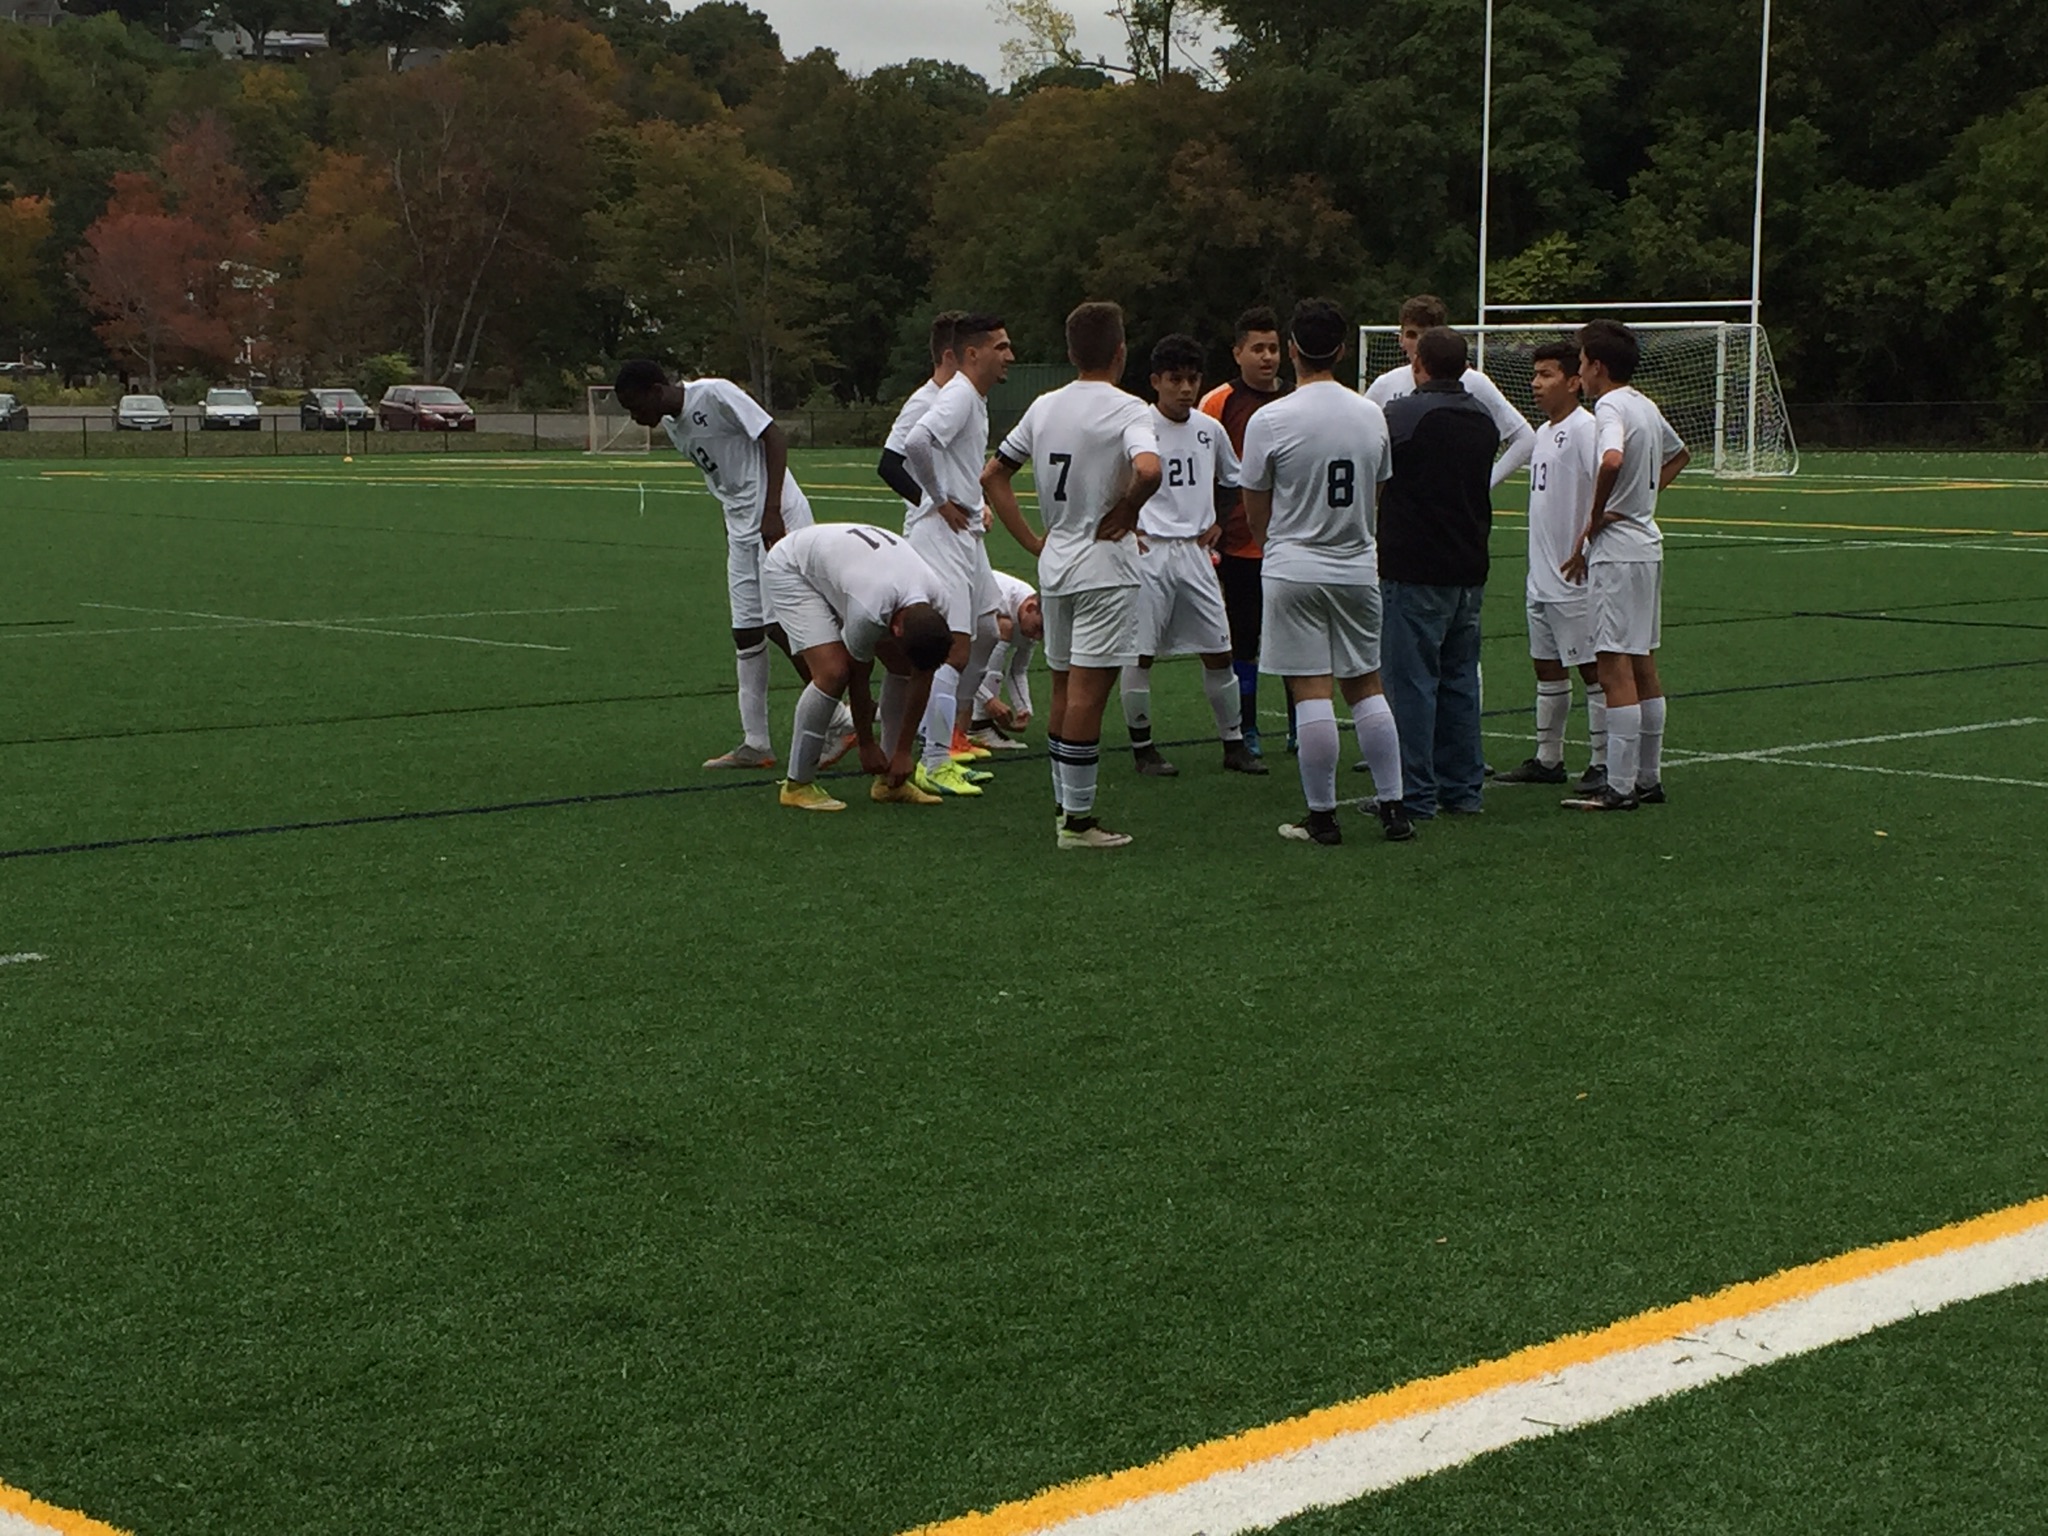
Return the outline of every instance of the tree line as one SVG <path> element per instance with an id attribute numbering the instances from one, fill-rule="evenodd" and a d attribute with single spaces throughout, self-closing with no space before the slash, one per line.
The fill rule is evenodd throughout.
<path id="1" fill-rule="evenodd" d="M 1475 297 L 1483 0 L 1201 0 L 1235 38 L 1220 60 L 1196 60 L 1184 37 L 1192 0 L 1123 0 L 1127 58 L 1082 59 L 1069 15 L 1047 0 L 1007 0 L 1012 78 L 999 88 L 961 65 L 919 58 L 856 77 L 825 50 L 790 59 L 765 16 L 734 0 L 673 12 L 657 0 L 226 0 L 217 12 L 249 27 L 323 26 L 336 46 L 303 62 L 241 61 L 172 46 L 200 0 L 115 0 L 50 30 L 0 25 L 0 353 L 45 359 L 68 376 L 263 373 L 318 383 L 409 373 L 539 405 L 566 403 L 619 357 L 644 353 L 737 378 L 774 404 L 885 399 L 922 374 L 922 331 L 940 307 L 998 310 L 1025 359 L 1058 361 L 1061 316 L 1084 295 L 1120 299 L 1139 339 L 1182 328 L 1219 342 L 1245 305 L 1329 293 L 1361 318 L 1389 318 L 1403 294 L 1436 290 L 1468 317 Z M 1767 322 L 1789 393 L 1806 400 L 2035 400 L 2048 391 L 2048 8 L 2030 0 L 1805 0 L 1776 13 L 1764 274 Z M 1497 0 L 1490 295 L 1497 302 L 1721 297 L 1747 292 L 1758 7 L 1744 0 Z"/>

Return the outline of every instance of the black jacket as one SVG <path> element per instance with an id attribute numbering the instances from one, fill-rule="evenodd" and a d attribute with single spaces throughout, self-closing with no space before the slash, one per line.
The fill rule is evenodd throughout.
<path id="1" fill-rule="evenodd" d="M 1456 381 L 1430 382 L 1386 406 L 1394 471 L 1381 496 L 1378 529 L 1378 562 L 1381 579 L 1439 586 L 1477 586 L 1485 583 L 1489 568 L 1488 545 L 1492 519 L 1490 477 L 1501 437 L 1489 411 Z"/>

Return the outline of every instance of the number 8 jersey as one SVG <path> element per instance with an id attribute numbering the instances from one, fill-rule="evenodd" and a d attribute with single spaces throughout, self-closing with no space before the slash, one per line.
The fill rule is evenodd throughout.
<path id="1" fill-rule="evenodd" d="M 1096 527 L 1129 489 L 1134 477 L 1132 461 L 1137 455 L 1159 453 L 1151 406 L 1114 385 L 1080 379 L 1036 399 L 997 451 L 1011 465 L 1031 464 L 1046 538 L 1039 560 L 1039 590 L 1055 596 L 1140 584 L 1139 553 L 1135 536 L 1109 542 L 1095 539 Z"/>
<path id="2" fill-rule="evenodd" d="M 1379 487 L 1392 475 L 1391 447 L 1384 415 L 1379 406 L 1334 380 L 1320 380 L 1301 387 L 1257 412 L 1246 425 L 1242 469 L 1243 488 L 1272 493 L 1272 512 L 1265 544 L 1264 575 L 1296 583 L 1367 584 L 1379 579 L 1371 519 Z"/>

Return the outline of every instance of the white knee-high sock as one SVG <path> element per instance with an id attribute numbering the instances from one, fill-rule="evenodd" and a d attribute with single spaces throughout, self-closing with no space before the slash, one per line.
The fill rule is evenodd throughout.
<path id="1" fill-rule="evenodd" d="M 1661 782 L 1661 758 L 1667 711 L 1665 697 L 1641 700 L 1639 707 L 1641 716 L 1639 756 L 1637 774 L 1637 785 L 1646 788 Z"/>
<path id="2" fill-rule="evenodd" d="M 1591 766 L 1603 767 L 1607 764 L 1608 741 L 1608 714 L 1604 689 L 1599 683 L 1586 684 L 1588 735 Z"/>
<path id="3" fill-rule="evenodd" d="M 1401 769 L 1401 754 L 1397 726 L 1385 695 L 1375 694 L 1362 699 L 1352 706 L 1352 716 L 1361 754 L 1368 765 L 1374 782 L 1376 800 L 1400 801 L 1404 793 Z"/>
<path id="4" fill-rule="evenodd" d="M 1568 680 L 1539 680 L 1537 685 L 1536 718 L 1537 761 L 1552 768 L 1561 764 L 1566 723 L 1570 707 L 1571 686 Z"/>
<path id="5" fill-rule="evenodd" d="M 765 751 L 771 748 L 768 696 L 770 665 L 767 642 L 763 641 L 736 652 L 739 706 L 744 739 L 748 746 Z"/>
<path id="6" fill-rule="evenodd" d="M 1334 811 L 1336 804 L 1336 775 L 1340 751 L 1340 741 L 1332 700 L 1303 700 L 1296 705 L 1295 716 L 1299 772 L 1308 808 L 1312 811 Z"/>
<path id="7" fill-rule="evenodd" d="M 910 680 L 890 672 L 885 673 L 878 701 L 877 739 L 879 747 L 885 755 L 893 755 L 909 704 Z"/>
<path id="8" fill-rule="evenodd" d="M 1049 762 L 1056 808 L 1064 812 L 1067 803 L 1066 790 L 1066 765 L 1065 761 L 1066 745 L 1063 739 L 1056 736 L 1048 735 L 1047 741 Z"/>
<path id="9" fill-rule="evenodd" d="M 1120 698 L 1132 748 L 1137 751 L 1149 748 L 1153 745 L 1150 711 L 1150 669 L 1131 664 L 1121 670 L 1119 684 Z"/>
<path id="10" fill-rule="evenodd" d="M 810 783 L 816 779 L 819 760 L 832 729 L 832 721 L 840 701 L 808 683 L 800 696 L 795 710 L 788 778 L 795 783 Z"/>
<path id="11" fill-rule="evenodd" d="M 1220 740 L 1226 743 L 1240 741 L 1243 735 L 1241 715 L 1242 699 L 1233 668 L 1227 666 L 1215 669 L 1204 668 L 1202 673 L 1204 692 L 1212 711 Z"/>
<path id="12" fill-rule="evenodd" d="M 949 662 L 940 666 L 934 676 L 924 718 L 925 742 L 923 760 L 929 770 L 945 766 L 950 760 L 952 735 L 955 724 L 958 691 L 961 675 Z"/>
<path id="13" fill-rule="evenodd" d="M 992 656 L 999 642 L 999 636 L 992 622 L 985 616 L 983 625 L 977 629 L 970 652 L 967 668 L 962 674 L 956 697 L 956 721 L 968 728 L 972 728 L 975 703 L 987 678 Z"/>
<path id="14" fill-rule="evenodd" d="M 1624 706 L 1609 706 L 1607 710 L 1608 736 L 1608 783 L 1618 792 L 1625 795 L 1633 793 L 1638 774 L 1642 711 L 1640 703 Z"/>
<path id="15" fill-rule="evenodd" d="M 1099 768 L 1100 740 L 1083 743 L 1064 741 L 1062 745 L 1065 756 L 1065 772 L 1063 777 L 1062 806 L 1069 817 L 1084 818 L 1092 815 L 1096 797 Z"/>

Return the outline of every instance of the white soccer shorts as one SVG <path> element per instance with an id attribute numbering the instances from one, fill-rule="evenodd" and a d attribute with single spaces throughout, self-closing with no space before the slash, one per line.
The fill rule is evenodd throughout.
<path id="1" fill-rule="evenodd" d="M 1117 669 L 1137 663 L 1139 587 L 1128 586 L 1096 589 L 1068 595 L 1042 594 L 1041 601 L 1044 623 L 1044 647 L 1050 670 L 1065 671 L 1075 667 Z"/>
<path id="2" fill-rule="evenodd" d="M 1377 584 L 1335 585 L 1300 583 L 1267 575 L 1262 579 L 1264 615 L 1259 662 L 1260 672 L 1283 677 L 1327 676 L 1350 679 L 1380 670 L 1383 602 Z"/>
<path id="3" fill-rule="evenodd" d="M 728 587 L 732 629 L 760 628 L 777 621 L 777 615 L 763 581 L 763 566 L 768 553 L 763 547 L 758 526 L 742 537 L 727 525 Z M 785 501 L 782 512 L 786 533 L 808 526 L 815 520 L 807 500 L 800 495 Z"/>
<path id="4" fill-rule="evenodd" d="M 762 567 L 762 584 L 767 602 L 786 632 L 792 649 L 799 653 L 812 647 L 836 642 L 842 638 L 842 622 L 822 593 L 787 559 L 779 558 L 781 547 L 768 553 Z"/>
<path id="5" fill-rule="evenodd" d="M 912 524 L 906 536 L 908 544 L 921 556 L 941 582 L 945 599 L 938 605 L 953 634 L 973 634 L 982 569 L 989 566 L 983 540 L 969 533 L 957 532 L 936 515 L 925 515 Z M 992 575 L 987 578 L 987 588 L 992 600 L 994 590 Z"/>
<path id="6" fill-rule="evenodd" d="M 1531 656 L 1536 659 L 1554 661 L 1570 667 L 1594 662 L 1596 654 L 1592 602 L 1590 595 L 1567 601 L 1528 601 L 1527 606 L 1527 624 Z"/>
<path id="7" fill-rule="evenodd" d="M 1191 538 L 1160 538 L 1148 536 L 1141 566 L 1138 651 L 1143 656 L 1162 657 L 1230 652 L 1229 626 L 1220 583 L 1207 549 Z"/>
<path id="8" fill-rule="evenodd" d="M 1589 568 L 1596 651 L 1646 657 L 1661 645 L 1661 560 L 1634 562 L 1603 562 Z"/>

